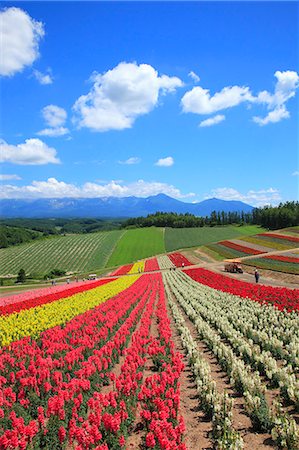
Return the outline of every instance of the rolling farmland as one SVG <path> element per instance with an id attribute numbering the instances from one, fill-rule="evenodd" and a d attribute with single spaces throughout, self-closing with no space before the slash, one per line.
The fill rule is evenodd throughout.
<path id="1" fill-rule="evenodd" d="M 117 242 L 121 238 L 123 231 L 118 231 L 103 232 L 79 235 L 70 235 L 50 238 L 22 245 L 0 250 L 0 275 L 17 274 L 21 267 L 27 272 L 39 274 L 44 274 L 54 268 L 58 268 L 63 270 L 76 272 L 93 270 L 95 268 L 101 268 L 105 266 Z"/>
<path id="2" fill-rule="evenodd" d="M 111 267 L 117 265 L 126 264 L 144 258 L 165 252 L 164 239 L 164 229 L 152 227 L 150 228 L 143 228 L 128 230 L 127 229 L 117 244 L 107 264 L 107 267 Z"/>
<path id="3" fill-rule="evenodd" d="M 225 239 L 231 239 L 236 237 L 240 237 L 245 235 L 249 235 L 261 232 L 262 228 L 255 226 L 244 226 L 240 227 L 232 225 L 227 226 L 192 228 L 165 228 L 165 247 L 167 252 L 183 248 L 199 246 Z"/>

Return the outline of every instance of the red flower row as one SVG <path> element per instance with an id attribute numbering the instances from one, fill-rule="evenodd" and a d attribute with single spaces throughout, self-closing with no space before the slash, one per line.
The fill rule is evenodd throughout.
<path id="1" fill-rule="evenodd" d="M 178 252 L 174 252 L 176 253 L 169 254 L 168 256 L 172 263 L 177 267 L 189 266 L 193 264 L 185 257 L 185 256 Z"/>
<path id="2" fill-rule="evenodd" d="M 261 233 L 256 236 L 262 236 L 279 239 L 285 240 L 297 243 L 299 243 L 299 238 L 295 237 L 296 236 L 291 236 L 279 234 L 271 233 Z"/>
<path id="3" fill-rule="evenodd" d="M 132 328 L 137 323 L 140 312 L 144 307 L 149 293 L 148 281 L 140 279 L 128 289 L 98 307 L 75 318 L 63 327 L 58 326 L 42 333 L 38 342 L 25 337 L 8 348 L 0 349 L 0 449 L 9 449 L 18 441 L 19 448 L 24 448 L 33 438 L 42 440 L 48 432 L 59 435 L 59 440 L 64 437 L 67 424 L 82 422 L 81 415 L 86 407 L 88 392 L 92 390 L 91 394 L 106 380 L 109 368 L 122 352 Z M 32 429 L 26 429 L 22 415 L 38 419 L 30 422 Z M 16 419 L 15 412 L 21 416 Z M 9 421 L 12 425 L 7 428 Z"/>
<path id="4" fill-rule="evenodd" d="M 76 317 L 63 327 L 56 327 L 42 333 L 38 341 L 25 338 L 0 351 L 0 449 L 26 448 L 31 442 L 34 448 L 49 446 L 57 448 L 75 444 L 76 450 L 120 448 L 125 447 L 125 438 L 138 410 L 138 400 L 142 411 L 150 411 L 151 418 L 144 418 L 148 427 L 148 432 L 145 439 L 147 444 L 159 443 L 159 448 L 186 450 L 182 440 L 184 429 L 183 420 L 178 417 L 179 397 L 179 376 L 183 367 L 180 355 L 174 352 L 166 306 L 161 274 L 141 276 L 130 288 L 96 308 Z M 144 365 L 149 359 L 157 365 L 158 373 L 143 380 Z M 155 312 L 159 337 L 150 336 L 154 307 L 157 297 L 158 302 Z M 126 356 L 117 377 L 111 370 L 122 354 Z M 142 315 L 140 325 L 131 338 L 131 347 L 125 350 L 132 332 Z M 137 400 L 141 391 L 146 396 Z M 109 384 L 108 388 L 101 392 L 103 386 Z M 147 398 L 150 385 L 151 398 Z"/>
<path id="5" fill-rule="evenodd" d="M 157 259 L 158 258 L 150 258 L 152 259 L 148 259 L 145 261 L 145 265 L 144 272 L 147 272 L 159 270 L 159 265 Z"/>
<path id="6" fill-rule="evenodd" d="M 127 274 L 131 269 L 133 266 L 133 264 L 130 264 L 122 266 L 116 270 L 112 273 L 111 272 L 110 276 L 119 276 Z"/>
<path id="7" fill-rule="evenodd" d="M 39 306 L 59 300 L 63 298 L 69 297 L 75 294 L 89 290 L 108 283 L 114 280 L 108 278 L 99 280 L 89 283 L 81 283 L 78 285 L 74 285 L 70 288 L 66 289 L 64 285 L 64 290 L 60 290 L 53 293 L 50 288 L 48 294 L 39 296 L 37 292 L 35 297 L 23 300 L 22 299 L 23 294 L 18 294 L 18 302 L 11 303 L 0 307 L 0 315 L 9 314 L 17 312 L 34 307 Z M 35 293 L 35 291 L 32 292 Z"/>
<path id="8" fill-rule="evenodd" d="M 63 292 L 74 287 L 78 288 L 82 286 L 82 290 L 89 289 L 97 286 L 98 280 L 94 281 L 74 282 L 70 284 L 66 284 L 51 286 L 45 288 L 35 289 L 29 291 L 23 292 L 20 294 L 16 294 L 4 297 L 0 297 L 0 307 L 15 303 L 22 302 L 26 300 L 29 300 L 56 293 L 54 294 L 62 293 L 61 298 L 68 296 L 63 294 Z"/>
<path id="9" fill-rule="evenodd" d="M 238 251 L 244 253 L 252 255 L 257 255 L 265 253 L 266 252 L 261 251 L 248 247 L 238 244 L 236 244 L 230 241 L 224 240 L 217 243 L 224 246 Z"/>
<path id="10" fill-rule="evenodd" d="M 299 258 L 295 257 L 293 257 L 282 255 L 267 255 L 269 256 L 265 256 L 262 258 L 273 260 L 285 262 L 294 263 L 299 263 Z"/>
<path id="11" fill-rule="evenodd" d="M 299 289 L 291 289 L 280 287 L 274 287 L 261 285 L 257 285 L 227 277 L 221 274 L 218 274 L 202 268 L 198 268 L 196 269 L 189 269 L 185 270 L 186 274 L 196 281 L 216 289 L 246 298 L 249 298 L 262 304 L 272 304 L 281 310 L 285 309 L 290 312 L 295 310 L 299 311 Z"/>

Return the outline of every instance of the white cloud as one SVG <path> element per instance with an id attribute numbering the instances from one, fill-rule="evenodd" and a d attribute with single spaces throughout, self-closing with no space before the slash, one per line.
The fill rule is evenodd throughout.
<path id="1" fill-rule="evenodd" d="M 57 153 L 55 149 L 47 146 L 44 142 L 38 139 L 35 139 L 27 139 L 24 143 L 16 145 L 10 145 L 3 141 L 0 142 L 0 162 L 6 162 L 21 165 L 42 165 L 52 163 L 56 164 L 61 163 L 57 157 Z"/>
<path id="2" fill-rule="evenodd" d="M 210 95 L 210 91 L 199 86 L 195 86 L 192 90 L 185 93 L 181 101 L 183 112 L 187 113 L 189 112 L 199 114 L 209 114 L 238 105 L 243 102 L 252 100 L 252 95 L 248 87 L 233 86 L 231 87 L 224 87 L 220 92 L 216 92 L 213 96 Z"/>
<path id="3" fill-rule="evenodd" d="M 235 86 L 225 87 L 220 91 L 211 96 L 209 89 L 205 89 L 201 86 L 197 86 L 185 93 L 181 100 L 182 109 L 184 113 L 207 114 L 212 114 L 216 112 L 236 106 L 246 101 L 248 106 L 257 105 L 265 105 L 269 112 L 265 117 L 254 116 L 253 121 L 262 126 L 271 123 L 276 123 L 291 116 L 285 105 L 288 100 L 295 96 L 296 90 L 299 85 L 299 76 L 297 72 L 293 71 L 276 71 L 274 74 L 277 80 L 273 94 L 267 91 L 261 91 L 255 97 L 252 93 L 249 87 Z M 209 118 L 208 121 L 204 121 L 199 126 L 210 126 Z"/>
<path id="4" fill-rule="evenodd" d="M 224 187 L 213 189 L 210 194 L 204 195 L 206 199 L 213 197 L 220 199 L 227 200 L 233 200 L 240 201 L 244 202 L 253 206 L 263 206 L 268 204 L 277 205 L 282 199 L 279 190 L 272 188 L 265 189 L 254 191 L 256 190 L 249 190 L 247 193 L 243 194 L 233 188 Z"/>
<path id="5" fill-rule="evenodd" d="M 46 128 L 36 133 L 36 134 L 40 136 L 57 137 L 65 135 L 69 133 L 69 131 L 67 128 L 63 127 L 57 127 L 55 128 Z"/>
<path id="6" fill-rule="evenodd" d="M 217 124 L 225 120 L 225 116 L 223 115 L 217 115 L 210 118 L 209 118 L 200 122 L 199 127 L 209 127 Z"/>
<path id="7" fill-rule="evenodd" d="M 299 171 L 297 170 L 298 171 L 294 171 L 292 174 L 292 176 L 299 176 Z"/>
<path id="8" fill-rule="evenodd" d="M 113 180 L 103 185 L 95 183 L 88 182 L 80 186 L 59 181 L 54 178 L 50 178 L 45 181 L 34 181 L 29 185 L 22 186 L 8 185 L 4 185 L 1 190 L 2 198 L 61 198 L 65 197 L 82 198 L 91 198 L 115 196 L 116 197 L 124 197 L 131 196 L 146 197 L 163 193 L 176 198 L 185 198 L 194 197 L 195 193 L 182 194 L 180 190 L 172 185 L 155 181 L 149 182 L 141 180 L 125 185 Z"/>
<path id="9" fill-rule="evenodd" d="M 7 76 L 11 76 L 18 72 L 22 71 L 26 66 L 30 66 L 39 56 L 39 41 L 44 35 L 44 28 L 42 23 L 34 20 L 23 10 L 15 7 L 11 7 L 0 12 L 0 30 L 1 44 L 0 75 Z"/>
<path id="10" fill-rule="evenodd" d="M 141 162 L 141 158 L 137 157 L 131 157 L 126 160 L 122 161 L 118 161 L 119 164 L 130 165 L 139 164 Z"/>
<path id="11" fill-rule="evenodd" d="M 65 110 L 62 108 L 52 104 L 47 106 L 42 109 L 42 114 L 45 121 L 48 126 L 52 127 L 56 127 L 60 126 L 64 124 L 67 118 L 67 114 Z"/>
<path id="12" fill-rule="evenodd" d="M 53 78 L 51 74 L 49 72 L 45 74 L 37 70 L 34 70 L 33 73 L 34 76 L 41 85 L 48 85 L 53 83 Z"/>
<path id="13" fill-rule="evenodd" d="M 149 113 L 158 103 L 159 95 L 175 91 L 175 89 L 183 85 L 182 81 L 176 77 L 169 77 L 165 75 L 159 76 L 157 71 L 151 66 L 147 64 L 141 64 L 121 62 L 114 68 L 102 74 L 94 74 L 92 78 L 94 84 L 89 93 L 78 98 L 73 107 L 73 109 L 76 115 L 75 120 L 79 127 L 86 127 L 94 131 L 102 132 L 110 130 L 120 130 L 132 127 L 137 117 Z"/>
<path id="14" fill-rule="evenodd" d="M 191 79 L 192 78 L 195 83 L 198 83 L 200 81 L 200 77 L 195 73 L 196 72 L 190 71 L 188 75 Z"/>
<path id="15" fill-rule="evenodd" d="M 17 180 L 21 180 L 21 177 L 17 176 L 19 175 L 13 174 L 0 174 L 0 181 Z"/>
<path id="16" fill-rule="evenodd" d="M 155 164 L 156 166 L 165 167 L 169 167 L 173 165 L 174 163 L 174 159 L 170 156 L 168 157 L 162 158 L 158 160 Z"/>
<path id="17" fill-rule="evenodd" d="M 276 123 L 282 120 L 290 117 L 290 113 L 286 109 L 284 105 L 279 107 L 278 107 L 271 111 L 263 118 L 256 116 L 253 117 L 253 121 L 261 126 L 268 125 L 266 124 L 272 123 Z"/>
<path id="18" fill-rule="evenodd" d="M 62 108 L 55 105 L 48 105 L 42 109 L 42 115 L 48 127 L 38 132 L 37 131 L 37 135 L 43 136 L 54 137 L 62 136 L 68 134 L 69 130 L 63 126 L 65 124 L 67 117 L 67 112 Z"/>
<path id="19" fill-rule="evenodd" d="M 264 117 L 254 116 L 253 121 L 261 126 L 271 123 L 276 123 L 282 120 L 290 117 L 290 113 L 286 108 L 285 104 L 290 98 L 294 97 L 299 84 L 299 75 L 293 71 L 276 71 L 274 75 L 277 79 L 275 87 L 274 94 L 272 94 L 267 91 L 263 91 L 258 94 L 255 100 L 255 102 L 267 105 L 267 109 L 271 111 Z"/>

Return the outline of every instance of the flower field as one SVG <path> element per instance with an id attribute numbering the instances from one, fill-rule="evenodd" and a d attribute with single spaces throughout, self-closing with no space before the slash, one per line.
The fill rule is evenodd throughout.
<path id="1" fill-rule="evenodd" d="M 68 286 L 54 287 L 8 297 L 6 305 L 0 298 L 0 450 L 24 449 L 90 450 L 143 449 L 194 450 L 190 434 L 197 433 L 197 449 L 206 448 L 201 442 L 208 442 L 209 448 L 221 449 L 266 448 L 268 440 L 274 448 L 295 450 L 299 444 L 299 435 L 295 419 L 299 417 L 299 315 L 299 291 L 241 283 L 202 269 L 163 270 L 191 264 L 182 254 L 175 253 L 168 256 L 164 255 L 121 268 L 113 273 L 120 276 Z M 198 403 L 195 409 L 189 406 L 188 394 Z M 225 388 L 219 379 L 228 379 Z M 201 420 L 194 416 L 201 410 Z M 243 412 L 241 417 L 236 400 Z M 201 422 L 206 431 L 200 431 Z"/>

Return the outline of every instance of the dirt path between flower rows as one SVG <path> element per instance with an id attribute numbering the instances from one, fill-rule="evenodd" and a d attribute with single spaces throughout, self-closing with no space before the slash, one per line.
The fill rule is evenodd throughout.
<path id="1" fill-rule="evenodd" d="M 197 342 L 197 347 L 205 361 L 209 364 L 212 379 L 216 382 L 216 388 L 219 393 L 226 391 L 230 397 L 234 399 L 233 414 L 233 423 L 234 429 L 240 433 L 244 441 L 245 449 L 274 449 L 275 445 L 269 433 L 256 433 L 253 428 L 251 421 L 245 411 L 244 397 L 238 393 L 236 391 L 231 384 L 228 377 L 219 364 L 216 358 L 204 342 L 199 339 L 196 329 L 192 321 L 188 317 L 174 297 L 172 299 L 180 311 L 185 321 L 185 325 L 189 330 L 193 339 Z M 190 399 L 184 388 L 184 382 L 182 377 L 181 382 L 181 397 L 182 405 L 186 404 L 187 408 L 181 412 L 184 416 L 187 428 L 186 433 L 187 445 L 190 450 L 206 450 L 213 447 L 209 438 L 212 431 L 212 426 L 211 422 L 204 422 L 204 414 L 199 415 L 199 420 L 196 426 L 193 415 L 194 406 L 189 407 Z M 179 334 L 178 333 L 169 308 L 168 309 L 169 316 L 171 319 L 171 328 L 173 332 L 173 340 L 179 351 L 184 352 Z M 196 386 L 194 382 L 191 369 L 186 356 L 184 363 L 187 364 L 185 370 L 190 372 L 191 386 L 196 391 Z M 196 393 L 193 397 L 197 403 L 195 410 L 200 412 Z"/>

